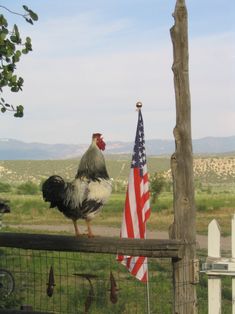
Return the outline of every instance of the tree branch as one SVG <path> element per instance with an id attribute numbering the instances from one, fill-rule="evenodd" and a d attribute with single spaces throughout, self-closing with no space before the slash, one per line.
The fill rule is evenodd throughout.
<path id="1" fill-rule="evenodd" d="M 29 15 L 27 14 L 23 14 L 16 12 L 12 11 L 6 7 L 1 5 L 0 6 L 0 7 L 13 14 L 16 15 L 20 16 L 24 18 L 27 16 Z"/>

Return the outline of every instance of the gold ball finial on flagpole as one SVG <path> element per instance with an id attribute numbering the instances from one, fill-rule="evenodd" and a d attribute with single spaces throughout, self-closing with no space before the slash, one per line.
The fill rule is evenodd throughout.
<path id="1" fill-rule="evenodd" d="M 137 110 L 140 110 L 142 107 L 142 102 L 137 102 L 136 105 Z"/>

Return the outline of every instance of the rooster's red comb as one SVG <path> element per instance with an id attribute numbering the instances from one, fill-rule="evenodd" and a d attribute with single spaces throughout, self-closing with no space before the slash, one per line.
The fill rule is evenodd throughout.
<path id="1" fill-rule="evenodd" d="M 100 133 L 93 133 L 92 137 L 93 139 L 95 138 L 99 138 L 103 135 Z"/>

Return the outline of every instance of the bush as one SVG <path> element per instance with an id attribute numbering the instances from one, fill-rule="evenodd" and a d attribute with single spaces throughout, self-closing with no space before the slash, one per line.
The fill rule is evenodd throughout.
<path id="1" fill-rule="evenodd" d="M 29 195 L 33 195 L 38 194 L 39 190 L 39 186 L 36 184 L 30 181 L 29 181 L 25 183 L 23 183 L 17 187 L 17 192 L 18 194 Z"/>
<path id="2" fill-rule="evenodd" d="M 5 192 L 6 193 L 11 192 L 12 188 L 10 184 L 6 183 L 0 182 L 0 192 Z"/>
<path id="3" fill-rule="evenodd" d="M 207 211 L 208 208 L 206 204 L 200 203 L 202 204 L 198 204 L 196 207 L 197 210 L 200 211 Z"/>
<path id="4" fill-rule="evenodd" d="M 150 179 L 150 189 L 152 200 L 153 205 L 155 203 L 158 196 L 159 196 L 163 189 L 166 184 L 166 181 L 162 174 L 156 173 Z"/>

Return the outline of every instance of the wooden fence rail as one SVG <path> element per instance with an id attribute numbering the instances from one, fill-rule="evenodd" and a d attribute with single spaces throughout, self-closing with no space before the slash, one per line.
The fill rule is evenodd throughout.
<path id="1" fill-rule="evenodd" d="M 61 251 L 80 252 L 99 253 L 116 254 L 136 256 L 143 256 L 157 258 L 172 258 L 181 259 L 184 251 L 184 243 L 178 240 L 163 240 L 145 239 L 147 240 L 139 239 L 121 239 L 109 237 L 85 238 L 86 237 L 76 238 L 72 236 L 56 235 L 29 234 L 25 233 L 0 233 L 0 247 L 10 247 L 17 248 L 38 250 Z"/>
<path id="2" fill-rule="evenodd" d="M 13 309 L 15 310 L 5 309 L 0 309 L 0 314 L 25 314 L 23 313 L 30 314 L 53 314 L 50 312 L 45 312 L 29 310 L 17 310 Z"/>

